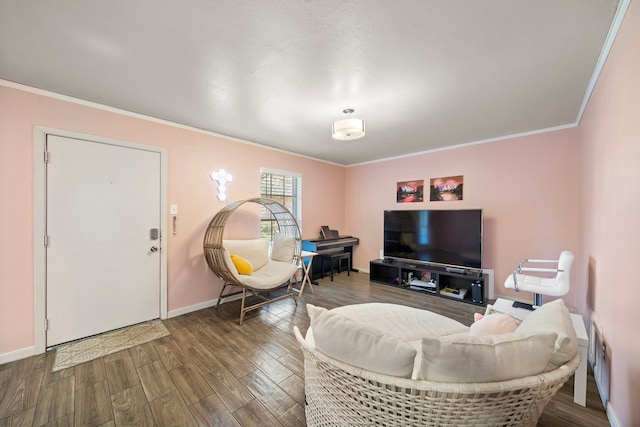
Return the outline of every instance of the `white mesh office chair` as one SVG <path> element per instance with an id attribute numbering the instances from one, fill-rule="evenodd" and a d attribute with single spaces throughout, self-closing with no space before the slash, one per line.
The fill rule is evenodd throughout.
<path id="1" fill-rule="evenodd" d="M 548 260 L 526 259 L 519 262 L 518 267 L 506 280 L 504 284 L 505 288 L 511 288 L 517 291 L 528 291 L 534 293 L 534 303 L 531 307 L 525 304 L 513 304 L 525 308 L 533 309 L 542 305 L 542 295 L 557 296 L 562 296 L 568 293 L 570 286 L 570 269 L 575 255 L 569 251 L 563 251 L 560 255 L 558 260 Z M 540 264 L 542 263 L 550 264 L 553 263 L 557 264 L 557 268 L 524 267 L 525 264 Z M 526 274 L 531 272 L 546 273 L 557 273 L 555 277 L 548 278 Z"/>

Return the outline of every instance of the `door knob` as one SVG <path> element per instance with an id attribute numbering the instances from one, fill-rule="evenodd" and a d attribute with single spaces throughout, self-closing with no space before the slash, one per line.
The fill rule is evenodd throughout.
<path id="1" fill-rule="evenodd" d="M 154 246 L 153 245 L 150 249 L 151 252 L 156 252 L 158 251 L 158 247 Z"/>

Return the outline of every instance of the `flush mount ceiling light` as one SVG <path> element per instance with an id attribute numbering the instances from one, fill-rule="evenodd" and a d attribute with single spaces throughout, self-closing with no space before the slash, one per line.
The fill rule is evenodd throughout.
<path id="1" fill-rule="evenodd" d="M 351 114 L 354 113 L 354 109 L 350 108 L 346 108 L 342 111 L 347 115 L 347 118 L 335 121 L 332 127 L 332 135 L 335 140 L 355 140 L 361 138 L 365 135 L 365 125 L 364 120 L 351 117 Z"/>

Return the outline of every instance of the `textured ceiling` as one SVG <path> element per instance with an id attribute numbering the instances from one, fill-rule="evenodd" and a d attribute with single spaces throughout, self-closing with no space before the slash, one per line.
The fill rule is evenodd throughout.
<path id="1" fill-rule="evenodd" d="M 69 96 L 194 127 L 344 165 L 353 164 L 575 123 L 619 3 L 614 0 L 268 0 L 148 0 L 72 1 L 0 0 L 0 78 Z M 367 133 L 363 139 L 348 142 L 331 139 L 331 125 L 348 105 L 356 110 L 354 116 L 366 119 Z"/>

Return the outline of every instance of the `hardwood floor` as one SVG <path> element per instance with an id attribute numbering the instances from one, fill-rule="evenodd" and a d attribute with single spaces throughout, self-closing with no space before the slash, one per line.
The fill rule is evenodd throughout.
<path id="1" fill-rule="evenodd" d="M 352 273 L 350 277 L 343 273 L 331 280 L 321 279 L 314 296 L 307 290 L 296 306 L 291 299 L 287 299 L 247 314 L 244 323 L 239 326 L 239 300 L 224 304 L 217 310 L 210 308 L 163 321 L 172 335 L 55 373 L 51 372 L 55 354 L 51 352 L 0 366 L 0 427 L 37 425 L 62 426 L 304 426 L 304 382 L 302 354 L 292 333 L 292 325 L 298 325 L 304 333 L 309 324 L 305 303 L 331 308 L 347 304 L 366 302 L 390 302 L 431 310 L 470 324 L 474 311 L 483 312 L 484 308 L 370 283 L 366 274 Z M 574 404 L 572 379 L 551 401 L 540 420 L 539 426 L 609 426 L 590 371 L 588 382 L 587 408 Z"/>

